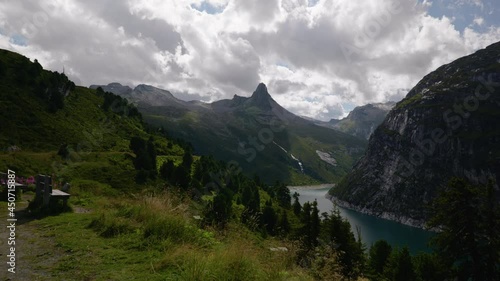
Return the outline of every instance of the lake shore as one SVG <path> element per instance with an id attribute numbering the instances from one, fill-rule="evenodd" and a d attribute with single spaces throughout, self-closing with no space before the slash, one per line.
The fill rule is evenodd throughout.
<path id="1" fill-rule="evenodd" d="M 419 228 L 425 230 L 434 232 L 438 232 L 438 229 L 426 229 L 426 222 L 423 220 L 417 220 L 407 217 L 399 215 L 389 212 L 383 212 L 381 213 L 372 211 L 372 210 L 352 204 L 348 202 L 340 200 L 333 196 L 328 193 L 324 196 L 338 206 L 368 215 L 373 216 L 392 221 L 397 222 L 409 226 Z"/>
<path id="2" fill-rule="evenodd" d="M 291 191 L 304 190 L 313 190 L 328 189 L 332 188 L 336 185 L 334 184 L 320 184 L 318 185 L 313 185 L 295 186 L 287 186 Z"/>
<path id="3" fill-rule="evenodd" d="M 299 193 L 299 203 L 312 202 L 317 200 L 320 212 L 330 213 L 334 205 L 337 205 L 341 216 L 349 221 L 352 229 L 360 229 L 362 240 L 366 245 L 371 245 L 377 241 L 382 239 L 387 241 L 394 246 L 403 246 L 408 245 L 411 252 L 415 254 L 421 251 L 427 252 L 431 249 L 426 245 L 433 234 L 421 228 L 411 226 L 407 224 L 403 224 L 395 220 L 381 218 L 380 216 L 375 215 L 358 211 L 347 204 L 339 204 L 339 202 L 332 202 L 331 197 L 327 193 L 332 185 L 324 185 L 316 186 L 303 186 L 299 187 L 295 186 L 289 187 L 292 194 L 295 192 Z"/>
<path id="4" fill-rule="evenodd" d="M 332 196 L 327 192 L 324 196 L 334 204 L 340 207 L 358 212 L 364 214 L 396 222 L 405 225 L 418 228 L 425 230 L 435 232 L 440 231 L 436 229 L 427 229 L 425 226 L 425 221 L 421 220 L 417 220 L 407 217 L 399 215 L 389 212 L 385 212 L 379 213 L 363 207 L 363 208 L 345 201 L 340 200 L 337 198 Z M 291 186 L 288 186 L 291 192 L 305 190 L 315 190 L 330 189 L 336 186 L 334 184 L 322 184 L 318 185 Z"/>

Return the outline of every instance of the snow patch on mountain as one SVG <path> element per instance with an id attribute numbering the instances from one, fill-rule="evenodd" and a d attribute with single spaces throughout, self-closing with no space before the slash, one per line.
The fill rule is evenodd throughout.
<path id="1" fill-rule="evenodd" d="M 316 150 L 316 152 L 320 159 L 329 164 L 335 166 L 337 166 L 337 162 L 329 153 L 318 150 Z"/>

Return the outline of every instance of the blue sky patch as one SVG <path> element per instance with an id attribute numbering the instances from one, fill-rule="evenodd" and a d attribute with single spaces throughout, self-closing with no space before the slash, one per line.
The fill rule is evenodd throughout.
<path id="1" fill-rule="evenodd" d="M 500 18 L 498 15 L 500 11 L 500 2 L 497 0 L 433 0 L 431 6 L 428 10 L 428 14 L 439 19 L 443 16 L 453 19 L 453 23 L 458 31 L 463 32 L 466 27 L 471 28 L 477 32 L 486 32 L 490 26 L 500 26 Z"/>
<path id="2" fill-rule="evenodd" d="M 10 43 L 21 46 L 27 46 L 27 38 L 22 35 L 18 34 L 15 34 L 11 36 L 9 42 L 10 40 Z"/>
<path id="3" fill-rule="evenodd" d="M 308 6 L 311 7 L 316 5 L 319 1 L 320 0 L 308 0 Z"/>
<path id="4" fill-rule="evenodd" d="M 201 12 L 205 12 L 208 14 L 218 14 L 223 12 L 227 5 L 226 5 L 219 7 L 215 6 L 211 4 L 206 1 L 202 1 L 200 5 L 191 4 L 191 8 L 192 8 Z"/>

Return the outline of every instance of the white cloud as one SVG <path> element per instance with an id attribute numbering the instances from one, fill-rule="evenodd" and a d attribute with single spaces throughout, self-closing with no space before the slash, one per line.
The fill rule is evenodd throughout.
<path id="1" fill-rule="evenodd" d="M 482 26 L 484 22 L 484 19 L 481 17 L 476 17 L 475 19 L 474 17 L 473 23 L 478 26 Z"/>
<path id="2" fill-rule="evenodd" d="M 64 67 L 71 78 L 84 85 L 106 83 L 115 81 L 130 85 L 146 83 L 162 87 L 181 94 L 185 98 L 193 97 L 208 101 L 240 95 L 249 95 L 260 81 L 267 83 L 270 92 L 277 101 L 294 113 L 327 120 L 347 115 L 342 105 L 392 100 L 400 98 L 426 74 L 443 64 L 500 40 L 500 27 L 491 26 L 480 33 L 469 27 L 461 31 L 455 27 L 453 19 L 443 16 L 438 18 L 430 16 L 427 11 L 433 4 L 427 0 L 420 4 L 412 0 L 370 0 L 360 2 L 348 0 L 260 0 L 256 1 L 234 0 L 131 0 L 127 2 L 110 0 L 51 0 L 43 1 L 28 0 L 24 1 L 4 1 L 0 3 L 0 47 L 17 51 L 31 58 L 37 58 L 45 67 L 59 71 Z M 483 7 L 480 0 L 456 0 L 454 6 L 472 5 Z M 194 8 L 207 4 L 217 8 L 217 13 L 202 12 Z M 479 26 L 484 24 L 483 16 L 477 15 L 474 24 Z M 25 38 L 26 46 L 18 45 Z"/>

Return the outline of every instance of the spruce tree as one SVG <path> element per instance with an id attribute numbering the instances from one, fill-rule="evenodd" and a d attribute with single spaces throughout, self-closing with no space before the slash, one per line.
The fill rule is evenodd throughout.
<path id="1" fill-rule="evenodd" d="M 299 195 L 296 191 L 293 195 L 294 200 L 293 207 L 293 211 L 296 216 L 299 216 L 301 212 L 302 207 L 298 199 L 299 197 Z"/>
<path id="2" fill-rule="evenodd" d="M 229 220 L 231 216 L 232 212 L 232 199 L 233 195 L 231 191 L 227 189 L 223 189 L 214 197 L 213 202 L 210 202 L 207 207 L 205 213 L 205 223 L 218 226 L 220 228 L 224 228 Z"/>
<path id="3" fill-rule="evenodd" d="M 275 231 L 277 223 L 277 216 L 275 211 L 270 201 L 268 201 L 265 206 L 262 212 L 262 214 L 260 218 L 261 220 L 261 224 L 264 228 L 268 234 L 273 235 L 275 234 Z"/>
<path id="4" fill-rule="evenodd" d="M 305 202 L 302 207 L 301 217 L 300 218 L 302 225 L 300 232 L 302 234 L 304 246 L 308 249 L 311 249 L 313 246 L 313 241 L 311 233 L 311 228 L 312 230 L 311 223 L 311 205 L 309 202 Z"/>
<path id="5" fill-rule="evenodd" d="M 160 168 L 160 174 L 161 178 L 168 181 L 172 181 L 172 179 L 175 168 L 174 162 L 172 160 L 168 160 L 162 164 Z"/>
<path id="6" fill-rule="evenodd" d="M 372 246 L 369 251 L 369 262 L 368 264 L 369 272 L 373 279 L 377 279 L 381 277 L 384 271 L 384 267 L 385 267 L 387 263 L 392 251 L 392 247 L 387 241 L 383 240 L 377 240 Z"/>
<path id="7" fill-rule="evenodd" d="M 437 281 L 448 280 L 448 269 L 444 263 L 441 260 L 437 254 L 433 253 L 420 253 L 412 259 L 417 277 L 417 280 L 432 281 Z"/>
<path id="8" fill-rule="evenodd" d="M 413 265 L 412 258 L 407 247 L 406 246 L 401 249 L 397 249 L 392 252 L 387 265 L 385 269 L 384 274 L 387 279 L 391 281 L 415 281 L 416 277 L 415 270 Z"/>
<path id="9" fill-rule="evenodd" d="M 443 230 L 436 235 L 432 241 L 441 259 L 447 262 L 452 269 L 453 275 L 460 280 L 497 280 L 500 275 L 500 255 L 499 238 L 500 214 L 493 188 L 489 186 L 472 185 L 463 179 L 454 178 L 433 202 L 432 209 L 434 215 L 429 222 L 429 227 L 437 227 Z"/>
<path id="10" fill-rule="evenodd" d="M 284 208 L 289 209 L 291 206 L 291 200 L 290 191 L 287 186 L 283 183 L 279 182 L 277 182 L 274 189 L 275 190 L 276 198 L 277 199 L 280 206 Z"/>
<path id="11" fill-rule="evenodd" d="M 310 236 L 311 245 L 313 246 L 317 246 L 318 244 L 318 240 L 320 232 L 320 224 L 319 211 L 317 205 L 317 200 L 316 200 L 312 203 L 311 214 L 311 223 L 310 227 L 311 227 L 310 233 L 311 237 Z"/>
<path id="12" fill-rule="evenodd" d="M 282 210 L 280 218 L 279 225 L 280 233 L 285 236 L 289 233 L 291 228 L 290 224 L 288 220 L 287 212 L 284 210 Z"/>

